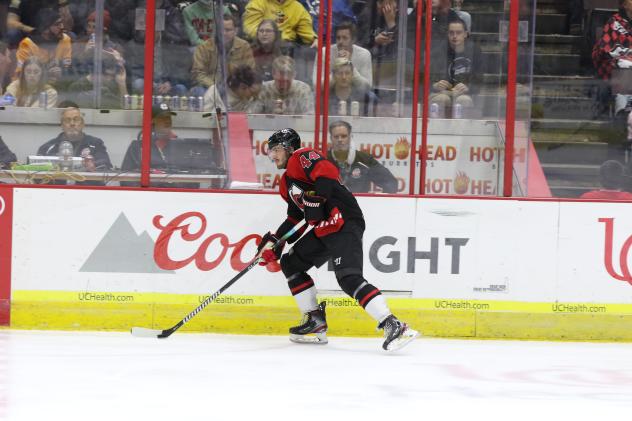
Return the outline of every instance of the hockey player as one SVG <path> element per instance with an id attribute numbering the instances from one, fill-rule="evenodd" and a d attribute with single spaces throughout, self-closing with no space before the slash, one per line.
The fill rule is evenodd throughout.
<path id="1" fill-rule="evenodd" d="M 317 304 L 315 283 L 306 272 L 313 266 L 319 267 L 332 258 L 336 278 L 342 290 L 357 301 L 377 322 L 379 329 L 383 329 L 385 339 L 382 347 L 388 351 L 399 349 L 414 339 L 419 334 L 393 315 L 380 291 L 363 277 L 363 263 L 362 240 L 365 224 L 362 212 L 354 196 L 341 184 L 337 167 L 312 148 L 301 148 L 301 138 L 291 127 L 275 132 L 268 140 L 269 157 L 279 169 L 285 169 L 280 184 L 280 192 L 287 205 L 287 218 L 274 233 L 268 232 L 263 236 L 258 248 L 258 253 L 262 260 L 260 264 L 265 265 L 280 258 L 280 264 L 291 292 L 304 316 L 302 324 L 290 328 L 290 341 L 301 343 L 327 343 L 327 326 L 324 302 Z M 273 244 L 303 218 L 315 228 L 297 241 L 303 232 L 298 232 L 287 239 L 289 243 L 297 242 L 288 253 L 282 255 L 283 246 L 272 248 Z"/>

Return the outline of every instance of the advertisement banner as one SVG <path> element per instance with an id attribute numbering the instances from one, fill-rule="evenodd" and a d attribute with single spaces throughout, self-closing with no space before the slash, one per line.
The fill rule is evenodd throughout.
<path id="1" fill-rule="evenodd" d="M 427 169 L 426 194 L 457 195 L 498 195 L 499 168 L 498 163 L 502 156 L 502 151 L 497 143 L 497 138 L 493 136 L 451 135 L 436 134 L 428 136 L 428 146 L 426 154 Z M 371 155 L 398 179 L 398 193 L 408 193 L 409 186 L 411 142 L 408 133 L 354 133 L 351 147 L 365 152 Z M 259 181 L 267 188 L 277 188 L 282 171 L 277 169 L 267 156 L 267 139 L 274 131 L 260 130 L 253 130 L 253 139 L 255 162 Z M 299 133 L 302 139 L 309 139 L 310 133 Z M 418 176 L 420 163 L 418 158 L 416 162 Z M 372 192 L 380 191 L 379 187 L 373 186 Z M 312 146 L 309 141 L 302 146 Z"/>
<path id="2" fill-rule="evenodd" d="M 632 278 L 629 267 L 629 252 L 632 242 L 632 222 L 625 204 L 588 204 L 499 200 L 420 199 L 376 196 L 358 198 L 368 224 L 363 239 L 364 276 L 390 294 L 419 298 L 443 298 L 539 302 L 578 301 L 632 303 Z M 285 217 L 286 206 L 279 195 L 32 189 L 16 189 L 12 201 L 21 210 L 13 215 L 13 252 L 12 271 L 13 290 L 36 290 L 204 294 L 215 291 L 246 266 L 255 253 L 260 236 L 269 230 L 275 230 Z M 231 295 L 284 296 L 288 294 L 286 282 L 277 264 L 255 269 L 230 288 Z M 310 271 L 320 290 L 342 294 L 329 264 Z M 10 189 L 4 189 L 2 197 L 5 204 L 1 218 L 3 233 L 9 230 Z M 5 245 L 2 250 L 5 258 L 12 252 Z M 7 265 L 2 265 L 5 278 Z"/>
<path id="3" fill-rule="evenodd" d="M 11 241 L 12 237 L 13 191 L 11 187 L 0 186 L 0 326 L 9 326 L 10 312 L 11 284 L 11 261 L 12 245 Z"/>

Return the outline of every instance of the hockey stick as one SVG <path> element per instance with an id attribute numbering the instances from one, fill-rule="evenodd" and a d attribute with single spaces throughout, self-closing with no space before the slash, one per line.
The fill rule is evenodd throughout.
<path id="1" fill-rule="evenodd" d="M 217 291 L 206 299 L 196 308 L 174 326 L 165 330 L 151 329 L 139 327 L 132 327 L 131 332 L 132 335 L 138 337 L 144 337 L 167 338 L 191 319 L 219 296 L 239 279 L 253 268 L 259 264 L 261 257 L 256 257 L 250 264 L 231 279 Z M 272 246 L 275 247 L 287 239 L 304 226 L 304 222 L 300 222 L 285 234 Z"/>

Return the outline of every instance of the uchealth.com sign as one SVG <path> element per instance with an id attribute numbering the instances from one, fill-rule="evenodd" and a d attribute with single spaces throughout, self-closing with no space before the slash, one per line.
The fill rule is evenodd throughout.
<path id="1" fill-rule="evenodd" d="M 503 149 L 499 147 L 497 138 L 493 136 L 429 135 L 425 159 L 427 163 L 427 173 L 425 188 L 427 194 L 458 195 L 498 195 L 499 164 L 502 158 Z M 411 142 L 408 134 L 398 133 L 355 133 L 352 146 L 371 155 L 394 175 L 398 181 L 398 192 L 409 192 Z M 277 189 L 282 171 L 278 170 L 268 157 L 267 139 L 274 132 L 262 130 L 253 130 L 253 150 L 258 179 L 266 188 Z M 526 150 L 522 148 L 516 151 L 516 159 L 526 160 Z M 418 157 L 415 162 L 417 167 L 416 171 L 419 175 L 420 161 Z M 420 144 L 415 154 L 419 156 L 421 149 Z M 299 133 L 302 137 L 312 135 L 309 133 Z M 373 192 L 380 190 L 374 185 Z M 310 141 L 303 146 L 312 146 Z"/>
<path id="2" fill-rule="evenodd" d="M 524 302 L 632 303 L 632 285 L 628 282 L 632 221 L 627 204 L 533 202 L 512 200 L 475 200 L 416 198 L 362 197 L 359 201 L 368 222 L 363 241 L 364 276 L 387 293 L 439 300 L 496 300 Z M 12 200 L 2 190 L 6 208 L 13 201 L 12 240 L 11 289 L 21 291 L 96 292 L 100 294 L 142 293 L 146 292 L 205 295 L 215 291 L 241 270 L 253 257 L 262 234 L 277 227 L 284 219 L 286 206 L 277 194 L 257 194 L 70 190 L 15 188 Z M 230 294 L 252 296 L 288 296 L 287 284 L 277 265 L 255 268 L 231 287 Z M 321 291 L 341 291 L 329 264 L 310 271 Z"/>

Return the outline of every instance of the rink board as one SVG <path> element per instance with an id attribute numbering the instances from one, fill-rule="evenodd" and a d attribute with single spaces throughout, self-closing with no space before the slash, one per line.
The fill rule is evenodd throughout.
<path id="1" fill-rule="evenodd" d="M 632 277 L 628 266 L 632 235 L 630 204 L 585 203 L 544 201 L 360 197 L 367 224 L 364 240 L 364 276 L 383 290 L 394 312 L 430 336 L 554 339 L 632 340 Z M 275 194 L 205 193 L 17 188 L 1 187 L 0 194 L 13 209 L 9 225 L 1 213 L 0 291 L 10 291 L 10 326 L 17 328 L 52 329 L 126 330 L 133 326 L 164 328 L 173 325 L 245 267 L 255 250 L 260 234 L 274 228 L 284 219 L 285 203 Z M 182 329 L 190 331 L 268 334 L 282 334 L 301 318 L 278 267 L 256 267 Z M 376 336 L 374 321 L 340 291 L 333 273 L 326 265 L 310 272 L 316 281 L 321 299 L 327 299 L 331 335 Z"/>

